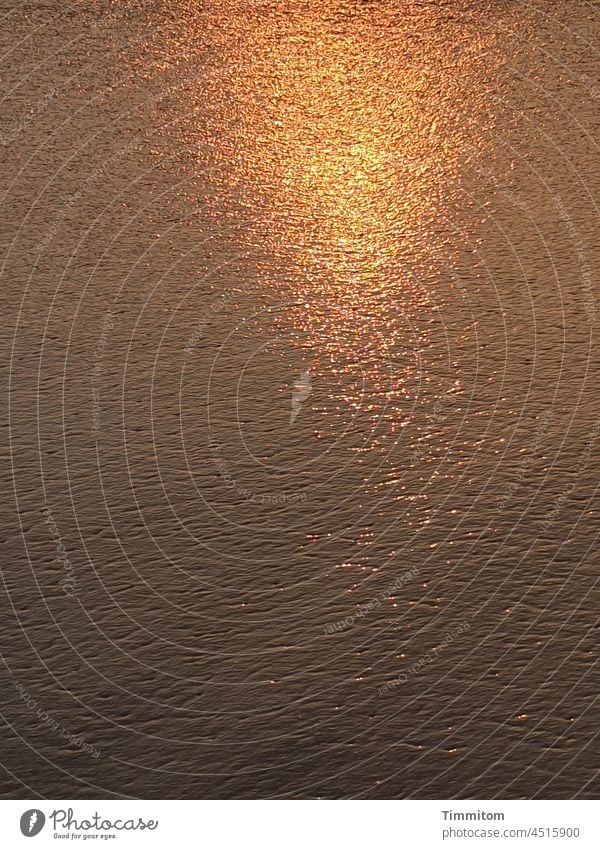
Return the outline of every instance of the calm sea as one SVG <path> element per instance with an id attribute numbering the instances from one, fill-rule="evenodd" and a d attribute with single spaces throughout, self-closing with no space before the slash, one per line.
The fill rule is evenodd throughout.
<path id="1" fill-rule="evenodd" d="M 600 452 L 600 363 L 598 355 L 599 6 L 582 0 L 431 0 L 138 0 L 5 0 L 0 11 L 0 140 L 2 344 L 10 402 L 2 423 L 11 454 L 3 470 L 1 657 L 3 797 L 280 798 L 554 798 L 598 796 L 598 460 Z"/>

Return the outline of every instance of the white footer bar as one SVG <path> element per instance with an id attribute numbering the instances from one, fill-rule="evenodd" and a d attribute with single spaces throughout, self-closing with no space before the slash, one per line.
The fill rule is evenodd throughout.
<path id="1" fill-rule="evenodd" d="M 560 801 L 320 801 L 248 801 L 92 800 L 78 801 L 0 800 L 0 847 L 85 845 L 89 846 L 144 847 L 230 849 L 368 849 L 374 846 L 434 849 L 438 847 L 496 847 L 504 849 L 565 849 L 600 849 L 600 802 L 580 800 Z"/>

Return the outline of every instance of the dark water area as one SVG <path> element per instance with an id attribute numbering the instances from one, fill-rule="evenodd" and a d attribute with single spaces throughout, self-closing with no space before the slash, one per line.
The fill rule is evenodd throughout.
<path id="1" fill-rule="evenodd" d="M 5 443 L 0 630 L 3 695 L 0 794 L 5 798 L 594 798 L 599 794 L 598 747 L 600 361 L 598 355 L 599 5 L 578 0 L 537 2 L 298 0 L 139 2 L 10 2 L 0 6 L 1 298 Z"/>

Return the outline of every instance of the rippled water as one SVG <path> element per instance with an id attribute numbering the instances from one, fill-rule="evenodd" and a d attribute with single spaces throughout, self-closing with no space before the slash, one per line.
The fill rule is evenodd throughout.
<path id="1" fill-rule="evenodd" d="M 129 2 L 12 2 L 2 6 L 0 153 L 4 204 L 1 295 L 11 376 L 2 619 L 4 796 L 68 797 L 597 797 L 598 521 L 597 470 L 600 415 L 597 329 L 599 65 L 597 4 L 579 2 L 413 2 L 332 0 Z"/>

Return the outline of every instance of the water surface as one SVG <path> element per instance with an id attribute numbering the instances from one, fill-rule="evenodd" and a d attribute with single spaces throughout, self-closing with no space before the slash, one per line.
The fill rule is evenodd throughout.
<path id="1" fill-rule="evenodd" d="M 1 294 L 11 372 L 2 626 L 4 796 L 213 798 L 590 797 L 597 795 L 597 478 L 600 370 L 595 342 L 598 246 L 598 22 L 596 5 L 582 2 L 418 2 L 318 0 L 108 3 L 46 0 L 4 6 L 0 82 L 3 221 Z M 81 735 L 97 754 L 65 735 Z"/>

